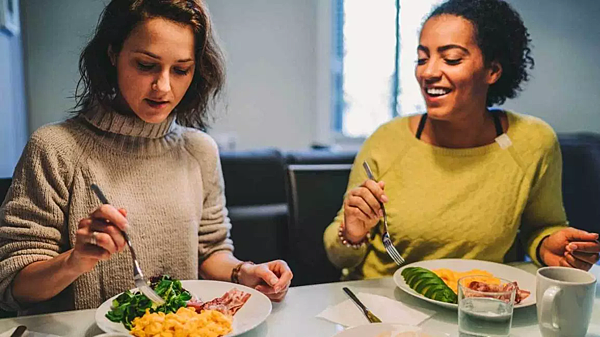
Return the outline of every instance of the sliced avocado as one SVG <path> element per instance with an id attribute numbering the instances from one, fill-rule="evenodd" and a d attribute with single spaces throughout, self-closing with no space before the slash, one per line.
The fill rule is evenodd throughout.
<path id="1" fill-rule="evenodd" d="M 430 287 L 423 293 L 422 293 L 425 297 L 432 298 L 433 294 L 444 290 L 446 289 L 446 286 L 444 285 L 437 284 L 435 285 Z"/>

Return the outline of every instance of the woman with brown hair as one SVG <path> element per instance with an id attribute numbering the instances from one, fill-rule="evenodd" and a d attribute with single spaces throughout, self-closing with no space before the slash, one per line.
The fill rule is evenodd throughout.
<path id="1" fill-rule="evenodd" d="M 0 308 L 14 311 L 42 312 L 97 307 L 109 297 L 134 287 L 130 254 L 119 253 L 126 247 L 121 230 L 127 231 L 135 247 L 142 269 L 148 276 L 166 274 L 178 279 L 198 279 L 232 280 L 257 289 L 277 302 L 286 295 L 292 274 L 285 261 L 274 261 L 257 265 L 234 258 L 224 194 L 224 186 L 216 143 L 202 129 L 206 126 L 207 112 L 211 102 L 219 93 L 224 81 L 223 58 L 214 38 L 207 10 L 199 0 L 113 0 L 105 8 L 93 37 L 81 54 L 76 116 L 63 122 L 42 127 L 32 135 L 14 173 L 13 183 L 0 211 Z M 98 184 L 115 207 L 101 204 L 90 189 L 91 184 Z"/>

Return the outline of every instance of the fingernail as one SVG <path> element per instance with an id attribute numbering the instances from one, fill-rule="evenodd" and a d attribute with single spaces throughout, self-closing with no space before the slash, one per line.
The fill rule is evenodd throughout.
<path id="1" fill-rule="evenodd" d="M 383 210 L 379 210 L 379 216 L 382 217 L 383 217 L 384 213 L 383 215 Z"/>
<path id="2" fill-rule="evenodd" d="M 577 245 L 573 244 L 569 244 L 569 247 L 568 248 L 573 251 L 576 250 L 577 250 Z"/>
<path id="3" fill-rule="evenodd" d="M 388 202 L 388 197 L 386 195 L 382 195 L 382 196 L 381 198 L 384 203 Z"/>
<path id="4" fill-rule="evenodd" d="M 130 230 L 130 225 L 127 223 L 124 224 L 124 229 L 126 232 Z"/>
<path id="5" fill-rule="evenodd" d="M 272 285 L 276 284 L 278 280 L 276 279 L 278 278 L 271 278 L 270 280 L 270 284 Z"/>
<path id="6" fill-rule="evenodd" d="M 275 287 L 274 290 L 277 294 L 278 293 L 281 291 L 281 288 L 277 287 Z"/>

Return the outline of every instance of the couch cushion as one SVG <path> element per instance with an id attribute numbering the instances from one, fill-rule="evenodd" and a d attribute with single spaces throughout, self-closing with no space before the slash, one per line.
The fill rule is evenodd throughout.
<path id="1" fill-rule="evenodd" d="M 310 150 L 308 151 L 290 151 L 286 153 L 286 161 L 288 165 L 291 164 L 352 164 L 357 153 L 356 151 L 341 151 L 319 150 Z"/>
<path id="2" fill-rule="evenodd" d="M 563 178 L 562 185 L 564 206 L 571 226 L 588 231 L 595 232 L 600 232 L 600 135 L 587 133 L 567 134 L 558 134 L 563 160 Z"/>
<path id="3" fill-rule="evenodd" d="M 278 259 L 286 259 L 288 209 L 287 204 L 274 204 L 270 205 L 242 206 L 228 207 L 229 215 L 232 225 L 231 235 L 235 249 L 235 256 L 243 261 L 252 261 L 256 263 L 260 263 Z"/>
<path id="4" fill-rule="evenodd" d="M 225 184 L 225 191 L 227 206 L 234 206 L 263 205 L 272 204 L 281 204 L 286 202 L 285 192 L 284 163 L 284 158 L 281 152 L 276 149 L 258 149 L 260 150 L 225 152 L 221 152 L 220 156 Z"/>

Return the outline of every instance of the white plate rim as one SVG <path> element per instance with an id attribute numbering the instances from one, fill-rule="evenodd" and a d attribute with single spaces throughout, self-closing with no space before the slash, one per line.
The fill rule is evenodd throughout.
<path id="1" fill-rule="evenodd" d="M 368 332 L 362 330 L 376 330 L 372 333 L 382 333 L 386 331 L 377 331 L 380 330 L 402 330 L 393 332 L 421 332 L 422 328 L 415 326 L 406 325 L 402 324 L 386 323 L 367 323 L 347 328 L 341 331 L 334 335 L 334 337 L 343 337 L 349 335 Z"/>
<path id="2" fill-rule="evenodd" d="M 272 311 L 272 304 L 270 299 L 262 293 L 256 290 L 240 284 L 236 284 L 229 282 L 210 280 L 181 280 L 183 287 L 191 292 L 192 294 L 201 296 L 202 295 L 189 289 L 196 286 L 201 287 L 206 287 L 211 285 L 231 289 L 236 288 L 252 295 L 248 301 L 234 317 L 234 330 L 225 337 L 234 337 L 249 331 L 261 324 L 269 317 Z M 104 301 L 95 311 L 95 321 L 97 326 L 106 333 L 129 333 L 121 323 L 115 323 L 110 321 L 104 316 L 108 310 L 106 308 L 110 308 L 112 301 L 122 293 L 120 293 Z M 254 302 L 261 301 L 266 306 L 263 315 L 253 323 L 244 325 L 244 329 L 236 330 L 236 318 L 240 312 L 245 309 L 250 301 Z M 135 287 L 129 291 L 138 290 Z M 116 325 L 120 328 L 115 328 Z M 263 304 L 256 304 L 262 306 Z"/>
<path id="3" fill-rule="evenodd" d="M 436 269 L 442 267 L 429 267 L 432 265 L 436 265 L 440 263 L 447 264 L 443 268 L 453 269 L 450 264 L 455 263 L 466 265 L 472 265 L 466 270 L 475 269 L 481 269 L 486 270 L 485 265 L 495 268 L 506 269 L 520 276 L 516 280 L 514 276 L 493 274 L 494 276 L 507 279 L 515 279 L 518 283 L 520 288 L 524 282 L 527 286 L 522 288 L 530 292 L 529 298 L 514 306 L 515 309 L 528 307 L 536 304 L 536 295 L 535 290 L 536 276 L 528 272 L 509 265 L 493 262 L 480 260 L 466 259 L 436 259 L 434 260 L 428 260 L 420 261 L 404 265 L 394 273 L 393 278 L 396 285 L 403 291 L 412 296 L 443 307 L 457 310 L 458 306 L 457 304 L 442 302 L 428 298 L 417 292 L 408 286 L 401 275 L 403 270 L 410 267 L 421 267 L 429 269 Z M 458 268 L 457 270 L 465 268 Z"/>

